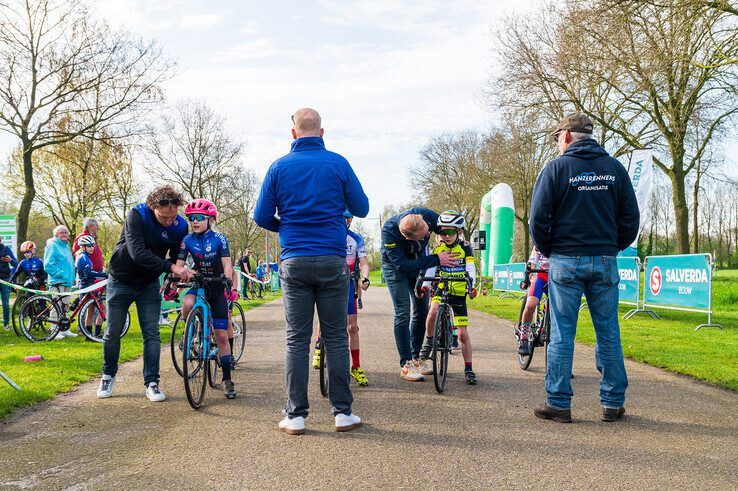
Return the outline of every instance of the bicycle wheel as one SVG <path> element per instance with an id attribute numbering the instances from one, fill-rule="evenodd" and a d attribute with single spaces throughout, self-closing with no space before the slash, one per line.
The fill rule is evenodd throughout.
<path id="1" fill-rule="evenodd" d="M 526 370 L 528 369 L 532 361 L 535 343 L 535 340 L 529 340 L 529 355 L 522 355 L 518 352 L 518 362 L 521 369 Z M 516 327 L 516 338 L 519 344 L 520 338 L 519 327 L 522 321 L 523 314 L 528 296 L 522 298 L 520 313 Z M 531 326 L 531 329 L 535 329 L 536 324 Z"/>
<path id="2" fill-rule="evenodd" d="M 265 287 L 262 283 L 258 284 L 257 293 L 257 295 L 259 299 L 263 299 L 265 288 Z"/>
<path id="3" fill-rule="evenodd" d="M 204 337 L 204 316 L 201 308 L 197 307 L 191 310 L 185 323 L 186 329 L 185 343 L 186 347 L 182 353 L 182 366 L 185 391 L 188 401 L 192 408 L 198 409 L 202 403 L 206 387 L 209 358 L 204 354 L 208 344 Z"/>
<path id="4" fill-rule="evenodd" d="M 185 332 L 184 323 L 180 310 L 177 315 L 172 327 L 172 331 L 170 341 L 170 350 L 173 363 L 175 369 L 180 376 L 183 376 L 182 365 L 182 355 L 184 347 Z"/>
<path id="5" fill-rule="evenodd" d="M 78 324 L 78 328 L 89 340 L 102 343 L 104 334 L 107 326 L 107 322 L 106 313 L 101 311 L 99 306 L 92 298 L 88 298 L 80 309 L 77 319 Z M 126 313 L 126 318 L 124 326 L 120 336 L 122 338 L 127 332 L 130 326 L 130 313 Z M 86 321 L 89 315 L 93 324 L 88 326 Z M 99 331 L 97 326 L 100 326 Z"/>
<path id="6" fill-rule="evenodd" d="M 326 357 L 325 344 L 323 339 L 321 338 L 319 342 L 319 347 L 321 356 L 320 360 L 319 369 L 320 391 L 322 396 L 327 397 L 329 390 L 329 384 L 326 361 Z"/>
<path id="7" fill-rule="evenodd" d="M 450 325 L 449 306 L 445 304 L 441 304 L 438 308 L 433 341 L 433 346 L 432 353 L 434 374 L 434 384 L 438 393 L 442 393 L 445 389 L 445 385 L 447 377 L 448 361 L 451 344 L 451 332 Z"/>
<path id="8" fill-rule="evenodd" d="M 20 310 L 24 301 L 29 297 L 25 294 L 17 294 L 11 313 L 11 320 L 13 329 L 17 337 L 23 337 L 23 334 L 20 328 Z"/>
<path id="9" fill-rule="evenodd" d="M 220 385 L 217 380 L 218 370 L 220 366 L 220 361 L 217 355 L 213 356 L 209 356 L 207 371 L 208 379 L 208 384 L 211 388 L 215 388 Z"/>
<path id="10" fill-rule="evenodd" d="M 548 301 L 547 299 L 545 305 L 543 309 L 543 317 L 541 321 L 544 327 L 543 330 L 544 340 L 543 338 L 544 358 L 544 374 L 547 370 L 548 348 L 550 341 L 550 311 L 548 305 Z"/>
<path id="11" fill-rule="evenodd" d="M 234 333 L 232 354 L 234 361 L 237 362 L 241 359 L 245 348 L 246 337 L 246 328 L 245 315 L 242 306 L 236 302 L 231 302 L 231 320 Z"/>
<path id="12" fill-rule="evenodd" d="M 61 309 L 57 303 L 42 295 L 34 295 L 27 299 L 22 305 L 20 311 L 20 325 L 21 331 L 26 338 L 31 341 L 44 341 L 52 339 L 58 332 L 60 328 L 60 319 L 63 319 L 63 314 Z"/>

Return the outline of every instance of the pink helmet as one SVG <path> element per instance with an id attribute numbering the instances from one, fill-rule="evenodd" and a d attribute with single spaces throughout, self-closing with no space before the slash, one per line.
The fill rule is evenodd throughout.
<path id="1" fill-rule="evenodd" d="M 217 213 L 218 213 L 216 205 L 212 201 L 205 199 L 196 199 L 187 204 L 185 211 L 185 215 L 196 214 L 203 214 L 213 218 L 217 218 Z"/>

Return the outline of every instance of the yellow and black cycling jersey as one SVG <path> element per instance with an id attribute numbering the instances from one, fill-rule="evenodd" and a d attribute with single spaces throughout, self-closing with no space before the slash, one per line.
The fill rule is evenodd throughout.
<path id="1" fill-rule="evenodd" d="M 476 272 L 472 247 L 468 243 L 458 240 L 450 246 L 442 242 L 433 249 L 431 254 L 437 255 L 443 252 L 449 252 L 456 255 L 459 260 L 458 265 L 451 267 L 438 266 L 430 269 L 426 272 L 426 276 L 443 276 L 463 278 L 467 272 L 474 283 Z M 453 282 L 448 284 L 450 294 L 457 296 L 465 296 L 467 287 L 466 283 L 460 282 Z"/>

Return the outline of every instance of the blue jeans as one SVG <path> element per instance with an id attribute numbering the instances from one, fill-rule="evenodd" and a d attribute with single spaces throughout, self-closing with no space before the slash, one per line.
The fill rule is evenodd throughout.
<path id="1" fill-rule="evenodd" d="M 10 321 L 10 304 L 9 304 L 11 289 L 8 285 L 0 284 L 0 295 L 2 303 L 3 317 L 3 324 L 8 325 Z M 3 280 L 8 281 L 8 278 L 2 278 Z"/>
<path id="2" fill-rule="evenodd" d="M 159 290 L 160 286 L 158 279 L 146 284 L 137 284 L 133 285 L 120 282 L 111 277 L 107 287 L 107 324 L 103 339 L 103 352 L 104 356 L 103 373 L 112 376 L 116 375 L 118 368 L 118 362 L 120 351 L 120 337 L 125 324 L 126 315 L 131 305 L 135 302 L 142 334 L 144 347 L 143 358 L 143 370 L 144 382 L 147 387 L 150 382 L 159 382 L 160 339 L 159 328 L 160 311 L 162 298 Z"/>
<path id="3" fill-rule="evenodd" d="M 320 335 L 325 344 L 325 352 L 329 382 L 329 398 L 334 416 L 340 413 L 348 415 L 352 413 L 353 396 L 350 387 L 350 374 L 346 307 L 348 299 L 349 275 L 344 257 L 329 255 L 296 257 L 283 260 L 279 272 L 282 282 L 287 338 L 285 364 L 285 377 L 288 400 L 284 410 L 290 418 L 307 417 L 309 408 L 308 397 L 308 381 L 310 369 L 310 343 L 313 330 L 313 316 L 317 307 L 320 326 Z"/>
<path id="4" fill-rule="evenodd" d="M 547 405 L 557 409 L 569 409 L 573 392 L 570 381 L 572 369 L 575 336 L 581 297 L 585 295 L 594 326 L 597 343 L 595 348 L 596 366 L 602 375 L 600 383 L 600 399 L 603 407 L 614 408 L 624 407 L 626 389 L 628 384 L 623 357 L 618 319 L 618 291 L 619 275 L 616 256 L 564 256 L 553 254 L 550 259 L 549 282 L 551 321 L 551 338 L 548 350 L 548 363 L 546 379 Z"/>
<path id="5" fill-rule="evenodd" d="M 411 278 L 401 273 L 392 265 L 383 261 L 382 270 L 394 307 L 394 334 L 401 367 L 408 360 L 419 357 L 425 335 L 425 324 L 428 311 L 428 298 L 418 299 L 414 294 L 415 278 Z"/>

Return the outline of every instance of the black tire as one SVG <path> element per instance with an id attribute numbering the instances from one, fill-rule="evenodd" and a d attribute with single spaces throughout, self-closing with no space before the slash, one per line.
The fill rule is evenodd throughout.
<path id="1" fill-rule="evenodd" d="M 185 391 L 188 401 L 193 409 L 198 409 L 203 402 L 208 373 L 208 357 L 203 355 L 205 349 L 204 328 L 204 316 L 201 308 L 197 307 L 191 310 L 185 323 L 186 329 L 185 348 L 182 353 L 182 366 Z"/>
<path id="2" fill-rule="evenodd" d="M 211 388 L 215 388 L 219 386 L 219 383 L 217 379 L 218 375 L 218 370 L 220 367 L 220 361 L 217 355 L 215 357 L 209 356 L 208 359 L 207 373 L 208 375 L 208 384 Z M 212 340 L 211 343 L 215 343 Z"/>
<path id="3" fill-rule="evenodd" d="M 543 332 L 545 337 L 543 342 L 544 356 L 544 374 L 547 370 L 548 348 L 550 341 L 550 311 L 548 307 L 548 299 L 543 309 L 543 312 L 541 321 L 543 324 L 544 328 Z"/>
<path id="4" fill-rule="evenodd" d="M 534 348 L 535 342 L 529 342 L 530 355 L 522 355 L 518 352 L 518 362 L 521 369 L 526 370 L 528 369 L 530 365 L 533 358 Z M 520 313 L 516 326 L 516 330 L 520 326 L 527 299 L 527 295 L 522 298 Z M 518 341 L 519 344 L 519 338 Z"/>
<path id="5" fill-rule="evenodd" d="M 319 346 L 321 357 L 319 366 L 319 370 L 320 390 L 322 396 L 327 397 L 329 392 L 329 386 L 327 369 L 326 362 L 326 357 L 325 344 L 323 339 L 321 338 L 319 342 Z"/>
<path id="6" fill-rule="evenodd" d="M 256 286 L 254 281 L 248 280 L 248 290 L 251 295 L 251 300 L 254 300 L 256 297 Z"/>
<path id="7" fill-rule="evenodd" d="M 90 298 L 88 298 L 80 309 L 77 319 L 78 324 L 78 328 L 89 340 L 102 343 L 104 334 L 107 326 L 107 320 L 94 301 Z M 100 333 L 96 335 L 94 329 L 90 330 L 84 321 L 90 308 L 92 309 L 93 317 L 102 321 Z M 121 339 L 128 332 L 130 325 L 130 313 L 127 312 L 124 327 L 121 333 Z"/>
<path id="8" fill-rule="evenodd" d="M 34 295 L 27 299 L 21 306 L 19 320 L 21 331 L 26 338 L 31 341 L 46 341 L 51 339 L 56 336 L 60 329 L 60 320 L 63 315 L 58 303 L 51 301 L 49 296 L 39 295 Z"/>
<path id="9" fill-rule="evenodd" d="M 444 393 L 448 368 L 448 361 L 451 348 L 451 331 L 449 309 L 448 305 L 440 304 L 437 313 L 434 333 L 432 354 L 434 374 L 434 384 L 438 393 Z"/>
<path id="10" fill-rule="evenodd" d="M 235 362 L 238 362 L 241 358 L 245 349 L 246 339 L 246 327 L 245 314 L 241 305 L 236 302 L 232 302 L 231 307 L 231 319 L 234 337 L 232 355 Z"/>
<path id="11" fill-rule="evenodd" d="M 12 326 L 16 336 L 20 337 L 24 337 L 20 327 L 20 311 L 23 303 L 29 296 L 25 294 L 17 294 L 11 313 L 11 320 Z"/>
<path id="12" fill-rule="evenodd" d="M 180 310 L 172 326 L 172 330 L 170 340 L 170 351 L 174 368 L 180 376 L 183 376 L 182 364 L 185 327 Z"/>

